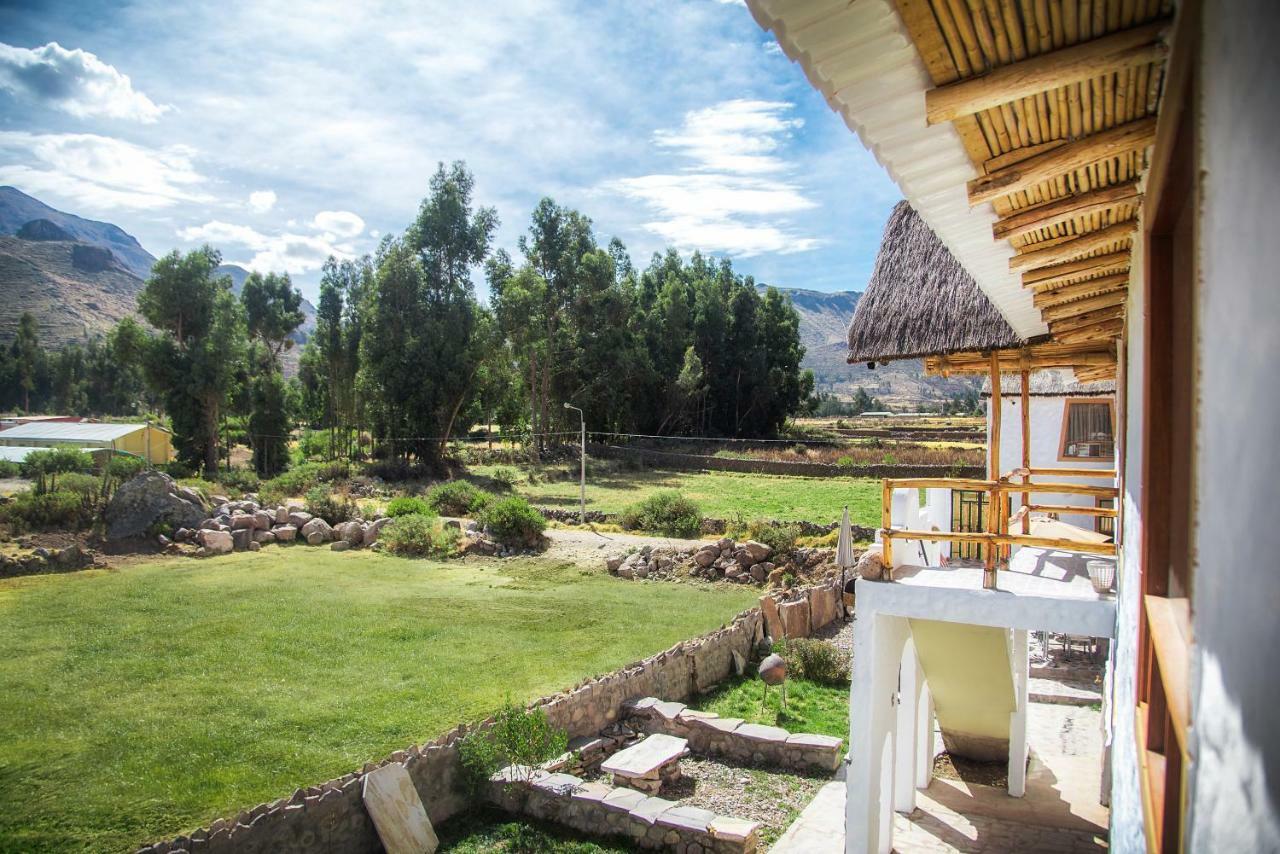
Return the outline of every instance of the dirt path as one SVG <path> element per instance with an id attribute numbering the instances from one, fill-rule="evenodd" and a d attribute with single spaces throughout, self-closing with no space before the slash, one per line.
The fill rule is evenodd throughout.
<path id="1" fill-rule="evenodd" d="M 689 540 L 654 536 L 572 529 L 549 529 L 545 532 L 551 543 L 544 556 L 553 559 L 563 560 L 586 566 L 600 566 L 607 556 L 643 546 L 679 548 L 695 548 L 708 542 L 704 540 Z"/>

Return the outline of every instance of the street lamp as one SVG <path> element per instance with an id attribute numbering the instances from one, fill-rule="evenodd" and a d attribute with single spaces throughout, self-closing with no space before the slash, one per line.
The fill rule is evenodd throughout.
<path id="1" fill-rule="evenodd" d="M 581 435 L 580 442 L 580 524 L 586 526 L 585 511 L 585 440 L 586 436 L 585 425 L 585 415 L 582 409 L 565 402 L 563 405 L 566 410 L 576 410 L 580 416 Z"/>

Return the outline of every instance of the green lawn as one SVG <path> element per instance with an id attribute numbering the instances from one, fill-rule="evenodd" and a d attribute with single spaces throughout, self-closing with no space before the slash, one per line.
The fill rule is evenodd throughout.
<path id="1" fill-rule="evenodd" d="M 831 686 L 800 679 L 789 679 L 787 685 L 787 709 L 781 709 L 781 693 L 778 687 L 769 688 L 766 699 L 764 693 L 765 685 L 757 678 L 743 678 L 724 684 L 696 704 L 700 710 L 714 712 L 723 717 L 742 718 L 749 722 L 782 727 L 792 732 L 814 733 L 847 739 L 849 728 L 849 685 Z"/>
<path id="2" fill-rule="evenodd" d="M 875 527 L 880 524 L 880 481 L 872 478 L 806 478 L 721 472 L 664 471 L 656 470 L 627 471 L 609 464 L 595 465 L 588 459 L 586 496 L 588 509 L 613 513 L 662 489 L 673 489 L 698 502 L 705 516 L 727 519 L 740 512 L 748 519 L 760 517 L 782 520 L 807 520 L 820 523 L 838 521 L 847 503 L 852 523 Z M 567 470 L 565 466 L 543 468 L 537 483 L 530 483 L 523 471 L 514 489 L 536 504 L 573 509 L 579 505 L 579 487 L 576 466 L 570 479 L 551 479 Z M 472 473 L 489 477 L 498 466 L 472 466 Z"/>
<path id="3" fill-rule="evenodd" d="M 601 573 L 535 560 L 440 563 L 313 549 L 271 549 L 205 561 L 185 559 L 146 562 L 125 569 L 0 580 L 0 618 L 6 647 L 0 661 L 0 851 L 121 850 L 203 826 L 215 818 L 336 776 L 495 709 L 506 698 L 533 699 L 666 648 L 678 640 L 713 629 L 755 601 L 754 589 L 620 583 Z"/>

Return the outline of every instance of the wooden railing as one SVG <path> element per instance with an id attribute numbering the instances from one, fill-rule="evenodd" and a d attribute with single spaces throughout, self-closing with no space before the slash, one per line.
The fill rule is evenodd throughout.
<path id="1" fill-rule="evenodd" d="M 910 478 L 882 480 L 882 502 L 881 531 L 884 564 L 891 577 L 893 540 L 941 541 L 957 543 L 979 543 L 985 545 L 984 588 L 995 589 L 997 566 L 1002 556 L 1006 559 L 1013 545 L 1067 550 L 1091 554 L 1112 555 L 1116 553 L 1115 543 L 1094 543 L 1065 538 L 1033 536 L 1029 533 L 1030 514 L 1034 511 L 1081 514 L 1115 517 L 1115 509 L 1031 503 L 1030 496 L 1035 493 L 1055 495 L 1078 495 L 1117 499 L 1117 487 L 1067 483 L 1059 481 L 1038 483 L 1031 479 L 1037 476 L 1070 477 L 1114 477 L 1114 472 L 1097 469 L 1045 468 L 1019 468 L 994 481 L 957 478 Z M 980 532 L 897 530 L 892 525 L 892 495 L 896 488 L 937 488 L 986 492 L 988 496 L 987 530 Z M 1013 521 L 1021 523 L 1022 533 L 1010 533 L 1009 493 L 1022 493 L 1022 505 Z"/>

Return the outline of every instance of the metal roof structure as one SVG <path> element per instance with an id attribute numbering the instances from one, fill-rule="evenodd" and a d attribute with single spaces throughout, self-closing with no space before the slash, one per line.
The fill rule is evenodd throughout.
<path id="1" fill-rule="evenodd" d="M 86 442 L 111 442 L 141 430 L 145 430 L 149 426 L 144 423 L 122 424 L 98 423 L 37 422 L 17 425 L 0 431 L 0 441 L 26 440 L 59 441 L 71 444 Z"/>
<path id="2" fill-rule="evenodd" d="M 23 462 L 29 454 L 38 451 L 49 451 L 48 447 L 6 446 L 0 445 L 0 461 L 19 463 Z"/>

